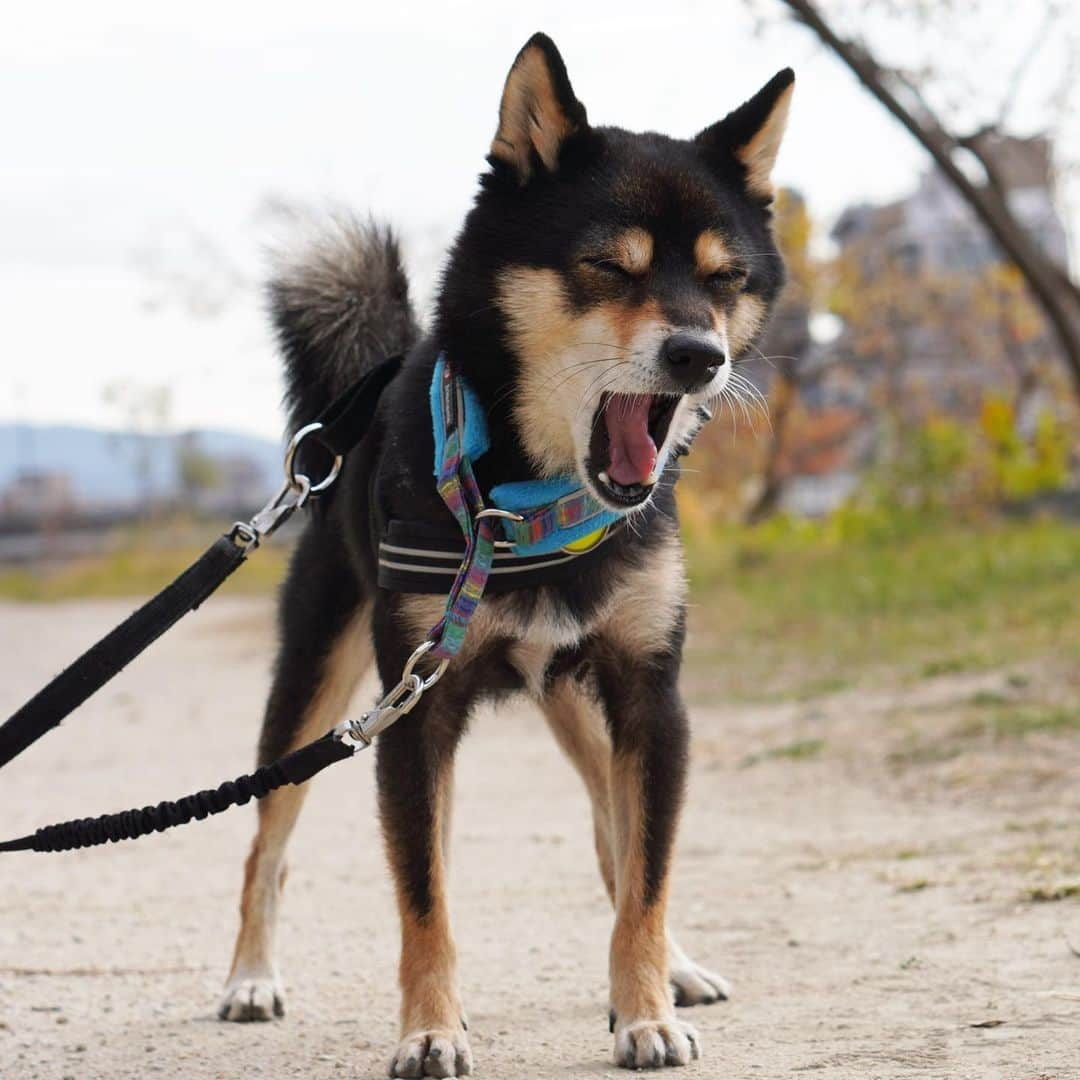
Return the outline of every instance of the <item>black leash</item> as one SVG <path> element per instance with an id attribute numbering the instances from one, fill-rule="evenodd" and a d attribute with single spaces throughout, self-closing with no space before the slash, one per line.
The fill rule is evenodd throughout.
<path id="1" fill-rule="evenodd" d="M 222 584 L 246 559 L 247 551 L 227 535 L 219 538 L 201 557 L 170 584 L 88 650 L 17 711 L 0 728 L 0 767 L 6 764 L 66 717 L 190 611 L 194 610 Z"/>
<path id="2" fill-rule="evenodd" d="M 0 768 L 63 720 L 190 611 L 197 609 L 246 559 L 248 555 L 298 509 L 330 486 L 338 475 L 344 456 L 363 440 L 371 426 L 381 394 L 401 369 L 402 357 L 388 358 L 330 403 L 321 420 L 296 432 L 285 455 L 286 482 L 280 491 L 249 522 L 238 522 L 175 580 L 83 654 L 0 726 Z M 322 768 L 353 753 L 354 748 L 327 736 L 280 760 L 216 789 L 151 807 L 46 827 L 32 836 L 0 845 L 0 850 L 59 850 L 145 835 L 263 796 L 283 783 L 301 783 Z M 331 460 L 328 472 L 316 485 L 297 468 L 297 455 L 306 439 L 316 443 Z"/>

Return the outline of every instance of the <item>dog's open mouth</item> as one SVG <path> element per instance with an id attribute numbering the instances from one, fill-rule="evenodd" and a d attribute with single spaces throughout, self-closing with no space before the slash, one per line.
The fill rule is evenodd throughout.
<path id="1" fill-rule="evenodd" d="M 654 485 L 657 462 L 680 397 L 664 395 L 637 395 L 604 393 L 594 417 L 586 467 L 589 477 L 607 500 L 620 506 L 631 507 L 641 504 L 648 498 Z"/>

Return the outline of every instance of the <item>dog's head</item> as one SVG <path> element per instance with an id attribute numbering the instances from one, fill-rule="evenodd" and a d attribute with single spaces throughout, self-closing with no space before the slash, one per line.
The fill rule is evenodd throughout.
<path id="1" fill-rule="evenodd" d="M 669 450 L 692 436 L 698 423 L 698 407 L 725 392 L 735 364 L 754 343 L 783 280 L 783 267 L 771 232 L 771 173 L 784 128 L 795 76 L 785 69 L 746 103 L 690 140 L 590 126 L 553 42 L 538 33 L 521 49 L 508 76 L 480 195 L 455 248 L 440 302 L 441 324 L 468 319 L 481 310 L 494 311 L 502 347 L 512 360 L 505 373 L 520 444 L 543 476 L 577 471 L 601 502 L 623 510 L 647 501 Z"/>

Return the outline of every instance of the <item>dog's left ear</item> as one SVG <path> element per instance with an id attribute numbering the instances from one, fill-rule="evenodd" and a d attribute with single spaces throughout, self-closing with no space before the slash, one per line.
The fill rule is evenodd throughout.
<path id="1" fill-rule="evenodd" d="M 753 97 L 720 121 L 698 134 L 694 141 L 716 155 L 732 156 L 744 171 L 746 190 L 756 198 L 770 201 L 774 195 L 771 176 L 786 126 L 795 80 L 794 72 L 789 67 L 778 73 Z"/>
<path id="2" fill-rule="evenodd" d="M 542 168 L 552 173 L 556 170 L 563 145 L 572 136 L 588 129 L 586 110 L 574 95 L 563 60 L 552 40 L 542 33 L 535 33 L 520 51 L 507 77 L 499 110 L 499 126 L 491 146 L 491 158 L 508 164 L 515 170 L 522 185 Z"/>

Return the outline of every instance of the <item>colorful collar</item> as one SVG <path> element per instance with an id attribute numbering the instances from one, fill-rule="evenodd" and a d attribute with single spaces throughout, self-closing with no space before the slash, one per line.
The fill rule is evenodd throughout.
<path id="1" fill-rule="evenodd" d="M 563 551 L 573 553 L 575 545 L 587 551 L 593 540 L 601 537 L 605 528 L 624 519 L 625 515 L 604 506 L 585 489 L 575 477 L 565 476 L 552 479 L 537 479 L 499 484 L 491 489 L 486 506 L 520 516 L 523 520 L 497 519 L 505 540 L 511 542 L 516 556 L 531 556 Z M 435 444 L 434 475 L 440 478 L 445 470 L 453 433 L 458 434 L 457 446 L 470 463 L 481 457 L 489 448 L 489 439 L 483 410 L 475 394 L 462 378 L 455 374 L 442 353 L 436 363 L 430 389 L 430 404 Z"/>

